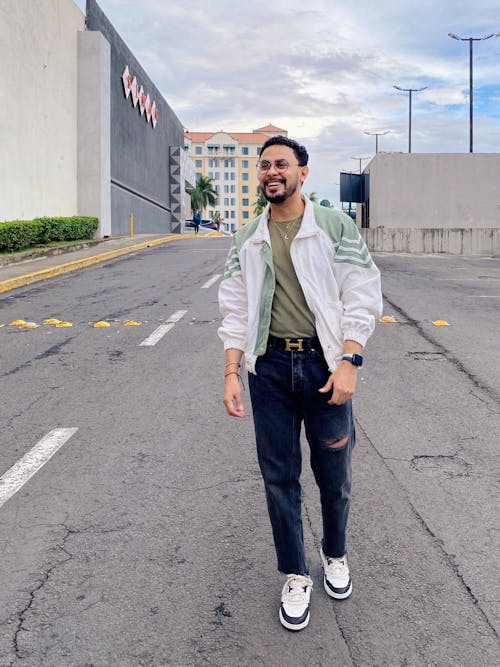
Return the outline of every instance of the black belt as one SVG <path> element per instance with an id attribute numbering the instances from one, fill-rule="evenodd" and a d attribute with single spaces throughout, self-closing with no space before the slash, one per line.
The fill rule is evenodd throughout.
<path id="1" fill-rule="evenodd" d="M 291 352 L 303 352 L 310 351 L 314 349 L 321 351 L 320 341 L 316 336 L 311 338 L 280 338 L 270 335 L 268 339 L 268 346 L 276 349 L 280 349 Z"/>

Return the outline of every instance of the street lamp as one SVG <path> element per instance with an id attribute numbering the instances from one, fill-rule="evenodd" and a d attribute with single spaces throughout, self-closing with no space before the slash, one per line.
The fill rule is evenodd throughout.
<path id="1" fill-rule="evenodd" d="M 376 153 L 378 153 L 378 136 L 382 136 L 385 135 L 391 131 L 389 130 L 388 130 L 384 132 L 372 132 L 364 131 L 365 134 L 369 135 L 376 136 Z"/>
<path id="2" fill-rule="evenodd" d="M 459 41 L 469 41 L 469 152 L 473 154 L 473 41 L 481 41 L 489 39 L 494 36 L 496 37 L 500 36 L 500 33 L 493 33 L 477 38 L 470 37 L 464 38 L 452 33 L 448 33 L 449 37 Z"/>
<path id="3" fill-rule="evenodd" d="M 362 173 L 361 168 L 361 161 L 363 160 L 367 160 L 370 158 L 368 157 L 351 157 L 351 159 L 358 160 L 359 160 L 359 171 L 360 175 Z"/>
<path id="4" fill-rule="evenodd" d="M 405 89 L 399 86 L 394 85 L 393 88 L 403 92 L 409 92 L 409 147 L 408 152 L 411 153 L 411 133 L 412 127 L 411 123 L 412 111 L 412 92 L 419 92 L 426 89 L 427 86 L 417 89 Z"/>

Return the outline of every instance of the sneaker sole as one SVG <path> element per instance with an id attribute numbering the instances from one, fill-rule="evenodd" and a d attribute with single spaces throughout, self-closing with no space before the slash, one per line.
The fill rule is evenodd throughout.
<path id="1" fill-rule="evenodd" d="M 351 595 L 352 591 L 352 581 L 347 591 L 343 593 L 337 593 L 333 592 L 329 586 L 327 584 L 325 578 L 324 581 L 324 588 L 326 592 L 330 597 L 340 600 L 348 598 Z"/>
<path id="2" fill-rule="evenodd" d="M 291 624 L 287 622 L 284 618 L 280 608 L 279 613 L 279 618 L 282 625 L 287 629 L 291 631 L 299 631 L 305 628 L 309 623 L 310 617 L 310 613 L 308 613 L 307 617 L 302 623 L 298 624 Z"/>

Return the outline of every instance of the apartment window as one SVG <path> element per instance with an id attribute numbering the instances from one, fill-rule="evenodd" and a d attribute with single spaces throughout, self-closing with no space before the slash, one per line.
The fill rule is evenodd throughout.
<path id="1" fill-rule="evenodd" d="M 242 152 L 242 155 L 249 155 L 249 148 L 245 146 L 241 148 Z"/>
<path id="2" fill-rule="evenodd" d="M 212 179 L 214 178 L 214 172 L 210 171 L 208 173 L 208 177 Z"/>
<path id="3" fill-rule="evenodd" d="M 229 185 L 224 185 L 224 193 L 229 193 Z"/>
<path id="4" fill-rule="evenodd" d="M 214 187 L 215 190 L 218 195 L 220 192 L 220 186 L 216 184 Z"/>
<path id="5" fill-rule="evenodd" d="M 232 193 L 236 193 L 236 187 L 235 185 L 231 185 L 230 188 L 230 192 Z"/>
<path id="6" fill-rule="evenodd" d="M 257 156 L 260 156 L 262 149 L 262 147 L 258 147 L 257 150 Z"/>
<path id="7" fill-rule="evenodd" d="M 244 194 L 248 194 L 249 192 L 249 186 L 247 185 L 243 185 L 242 188 L 242 193 Z"/>
<path id="8" fill-rule="evenodd" d="M 242 168 L 248 168 L 249 166 L 249 161 L 247 160 L 242 160 Z"/>
<path id="9" fill-rule="evenodd" d="M 201 155 L 202 153 L 202 147 L 200 146 L 196 146 L 195 149 L 195 154 L 197 155 Z"/>
<path id="10" fill-rule="evenodd" d="M 225 197 L 227 198 L 224 198 L 224 204 L 225 206 L 229 206 L 229 198 Z"/>
<path id="11" fill-rule="evenodd" d="M 229 180 L 229 172 L 224 172 L 224 179 L 225 181 Z"/>
<path id="12" fill-rule="evenodd" d="M 242 218 L 245 219 L 249 219 L 249 211 L 243 211 L 242 214 Z"/>
<path id="13" fill-rule="evenodd" d="M 242 180 L 244 181 L 248 181 L 249 179 L 249 173 L 247 172 L 243 172 L 242 175 Z"/>
<path id="14" fill-rule="evenodd" d="M 231 178 L 230 180 L 234 180 L 232 181 L 236 180 L 236 174 L 237 173 L 233 172 L 230 174 Z"/>
<path id="15" fill-rule="evenodd" d="M 195 159 L 195 164 L 196 168 L 201 168 L 202 166 L 202 161 L 201 159 L 197 159 L 196 161 Z"/>
<path id="16" fill-rule="evenodd" d="M 231 212 L 230 218 L 231 216 L 231 219 L 235 219 L 236 215 L 235 211 L 233 209 Z"/>
<path id="17" fill-rule="evenodd" d="M 224 212 L 224 216 L 225 218 L 229 218 L 230 216 L 230 214 L 228 210 L 225 210 Z"/>
<path id="18" fill-rule="evenodd" d="M 236 201 L 235 198 L 231 198 L 230 206 L 231 204 L 231 206 L 235 206 L 236 205 Z"/>
<path id="19" fill-rule="evenodd" d="M 196 175 L 196 180 L 197 182 L 202 175 L 201 172 L 197 172 Z"/>
<path id="20" fill-rule="evenodd" d="M 215 172 L 214 179 L 216 180 L 220 180 L 220 172 Z"/>
<path id="21" fill-rule="evenodd" d="M 242 201 L 242 206 L 248 206 L 249 204 L 249 199 L 247 198 L 243 198 Z"/>

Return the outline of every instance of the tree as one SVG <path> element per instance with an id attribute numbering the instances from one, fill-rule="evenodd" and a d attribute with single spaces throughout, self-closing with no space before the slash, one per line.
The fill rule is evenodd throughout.
<path id="1" fill-rule="evenodd" d="M 262 192 L 260 186 L 257 186 L 257 190 L 256 194 L 258 199 L 254 203 L 254 214 L 257 216 L 261 214 L 268 203 Z"/>
<path id="2" fill-rule="evenodd" d="M 212 178 L 203 175 L 198 178 L 195 188 L 187 188 L 186 191 L 191 197 L 191 206 L 193 214 L 198 210 L 204 210 L 208 205 L 213 206 L 217 205 L 218 194 L 213 186 Z"/>
<path id="3" fill-rule="evenodd" d="M 317 203 L 318 201 L 318 197 L 317 193 L 313 191 L 307 195 L 311 202 L 313 202 Z"/>

